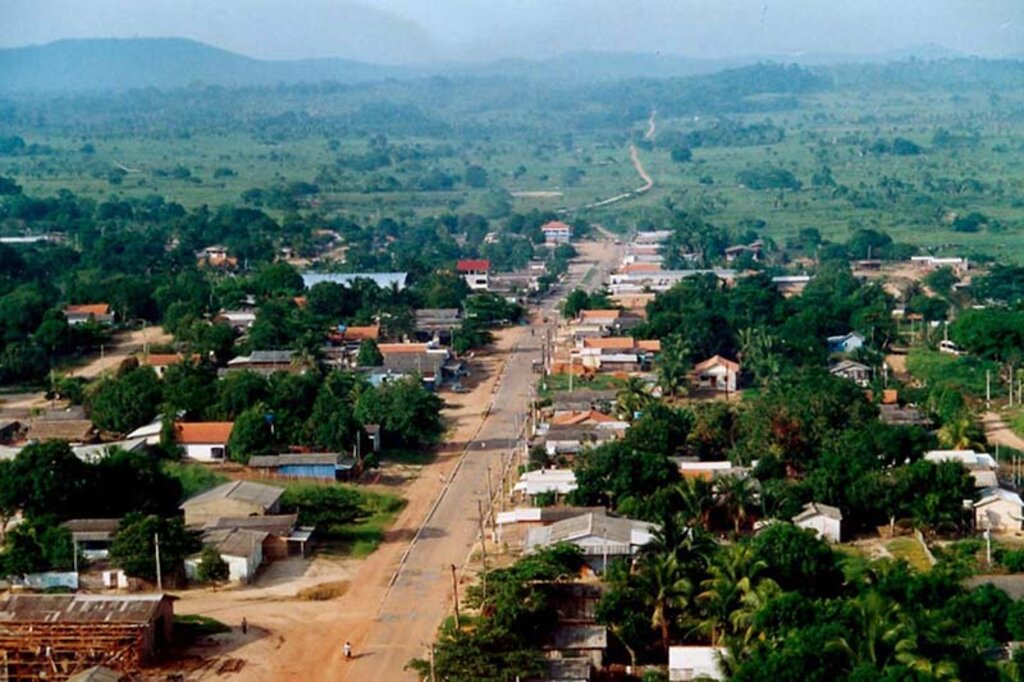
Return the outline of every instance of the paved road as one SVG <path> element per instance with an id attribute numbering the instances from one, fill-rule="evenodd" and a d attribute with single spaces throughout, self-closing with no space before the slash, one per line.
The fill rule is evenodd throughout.
<path id="1" fill-rule="evenodd" d="M 477 503 L 487 499 L 487 467 L 490 466 L 496 484 L 503 456 L 508 456 L 508 450 L 495 448 L 496 443 L 506 444 L 516 439 L 527 407 L 534 378 L 532 362 L 540 359 L 541 333 L 519 328 L 518 352 L 510 352 L 499 384 L 493 395 L 493 407 L 468 447 L 459 469 L 453 476 L 444 496 L 426 522 L 418 539 L 413 544 L 395 582 L 382 603 L 375 622 L 360 645 L 359 657 L 344 666 L 343 677 L 347 680 L 413 680 L 417 677 L 403 668 L 410 658 L 424 655 L 441 622 L 449 614 L 452 594 L 450 566 L 454 564 L 461 569 L 479 535 Z M 587 265 L 573 267 L 561 292 L 568 291 L 583 281 L 588 270 L 595 266 L 598 270 L 587 279 L 587 288 L 600 287 L 604 274 L 618 258 L 620 249 L 605 242 L 584 245 L 581 251 Z M 535 312 L 535 318 L 549 317 L 559 301 L 554 296 Z"/>

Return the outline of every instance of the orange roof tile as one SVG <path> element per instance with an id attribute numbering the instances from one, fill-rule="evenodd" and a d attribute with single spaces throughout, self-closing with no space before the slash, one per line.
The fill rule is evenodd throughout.
<path id="1" fill-rule="evenodd" d="M 636 346 L 636 341 L 631 337 L 605 337 L 601 338 L 584 338 L 584 348 L 590 348 L 606 350 L 633 350 Z"/>
<path id="2" fill-rule="evenodd" d="M 636 341 L 636 347 L 641 350 L 653 352 L 661 352 L 661 342 L 657 339 L 652 339 L 650 340 L 640 340 Z"/>
<path id="3" fill-rule="evenodd" d="M 109 304 L 103 303 L 97 303 L 95 304 L 76 304 L 66 306 L 65 313 L 91 315 L 105 315 L 109 314 Z"/>
<path id="4" fill-rule="evenodd" d="M 621 315 L 621 311 L 614 309 L 602 309 L 600 310 L 581 310 L 579 315 L 581 320 L 594 319 L 602 319 L 607 318 L 618 319 Z"/>
<path id="5" fill-rule="evenodd" d="M 662 269 L 660 265 L 655 263 L 634 263 L 625 265 L 620 268 L 621 272 L 626 274 L 641 273 L 651 273 L 660 272 Z"/>
<path id="6" fill-rule="evenodd" d="M 349 341 L 377 340 L 379 337 L 379 325 L 369 325 L 367 326 L 351 326 L 347 327 L 342 335 L 343 339 Z M 392 345 L 401 345 L 399 344 L 389 344 Z"/>
<path id="7" fill-rule="evenodd" d="M 740 365 L 736 362 L 723 357 L 719 355 L 716 355 L 695 365 L 694 370 L 697 374 L 719 365 L 726 367 L 729 371 L 736 372 L 740 372 Z"/>
<path id="8" fill-rule="evenodd" d="M 230 437 L 234 422 L 178 422 L 174 426 L 175 430 L 176 442 L 183 445 L 192 444 L 213 444 L 226 443 Z"/>
<path id="9" fill-rule="evenodd" d="M 487 271 L 490 269 L 490 262 L 486 259 L 463 259 L 457 261 L 456 269 L 460 272 Z"/>
<path id="10" fill-rule="evenodd" d="M 614 417 L 595 410 L 587 411 L 576 411 L 554 416 L 550 422 L 553 425 L 578 425 L 590 421 L 597 423 L 606 423 L 618 421 Z"/>
<path id="11" fill-rule="evenodd" d="M 541 231 L 549 231 L 571 229 L 567 223 L 561 221 L 553 220 L 555 221 L 550 221 L 541 226 Z"/>

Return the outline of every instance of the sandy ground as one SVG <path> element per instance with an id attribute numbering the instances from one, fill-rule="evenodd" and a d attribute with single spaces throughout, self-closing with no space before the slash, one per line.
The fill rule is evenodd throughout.
<path id="1" fill-rule="evenodd" d="M 999 414 L 994 412 L 987 412 L 983 414 L 982 421 L 986 437 L 990 444 L 996 444 L 1024 451 L 1024 439 L 1014 433 Z"/>
<path id="2" fill-rule="evenodd" d="M 93 379 L 108 371 L 115 371 L 118 365 L 126 358 L 142 352 L 147 344 L 156 345 L 167 344 L 173 341 L 173 337 L 160 327 L 148 327 L 144 330 L 135 330 L 118 334 L 110 345 L 94 356 L 84 364 L 73 368 L 66 375 Z M 28 393 L 7 394 L 0 396 L 0 415 L 5 417 L 20 418 L 26 417 L 35 409 L 40 409 L 50 406 L 50 402 L 46 400 L 43 392 L 26 392 Z"/>

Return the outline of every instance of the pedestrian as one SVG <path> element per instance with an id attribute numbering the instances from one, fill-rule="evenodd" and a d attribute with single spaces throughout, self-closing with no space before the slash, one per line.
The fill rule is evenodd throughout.
<path id="1" fill-rule="evenodd" d="M 241 621 L 241 630 L 243 635 L 247 634 L 248 628 L 248 624 L 247 620 L 244 616 Z"/>
<path id="2" fill-rule="evenodd" d="M 349 641 L 345 641 L 343 648 L 344 656 L 346 660 L 350 660 L 352 657 L 352 646 Z"/>

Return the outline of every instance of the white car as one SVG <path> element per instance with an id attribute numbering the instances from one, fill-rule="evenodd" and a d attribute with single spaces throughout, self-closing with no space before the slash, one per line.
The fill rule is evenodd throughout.
<path id="1" fill-rule="evenodd" d="M 955 343 L 949 340 L 942 340 L 939 344 L 939 352 L 951 354 L 958 356 L 962 355 L 963 353 L 957 346 Z"/>

